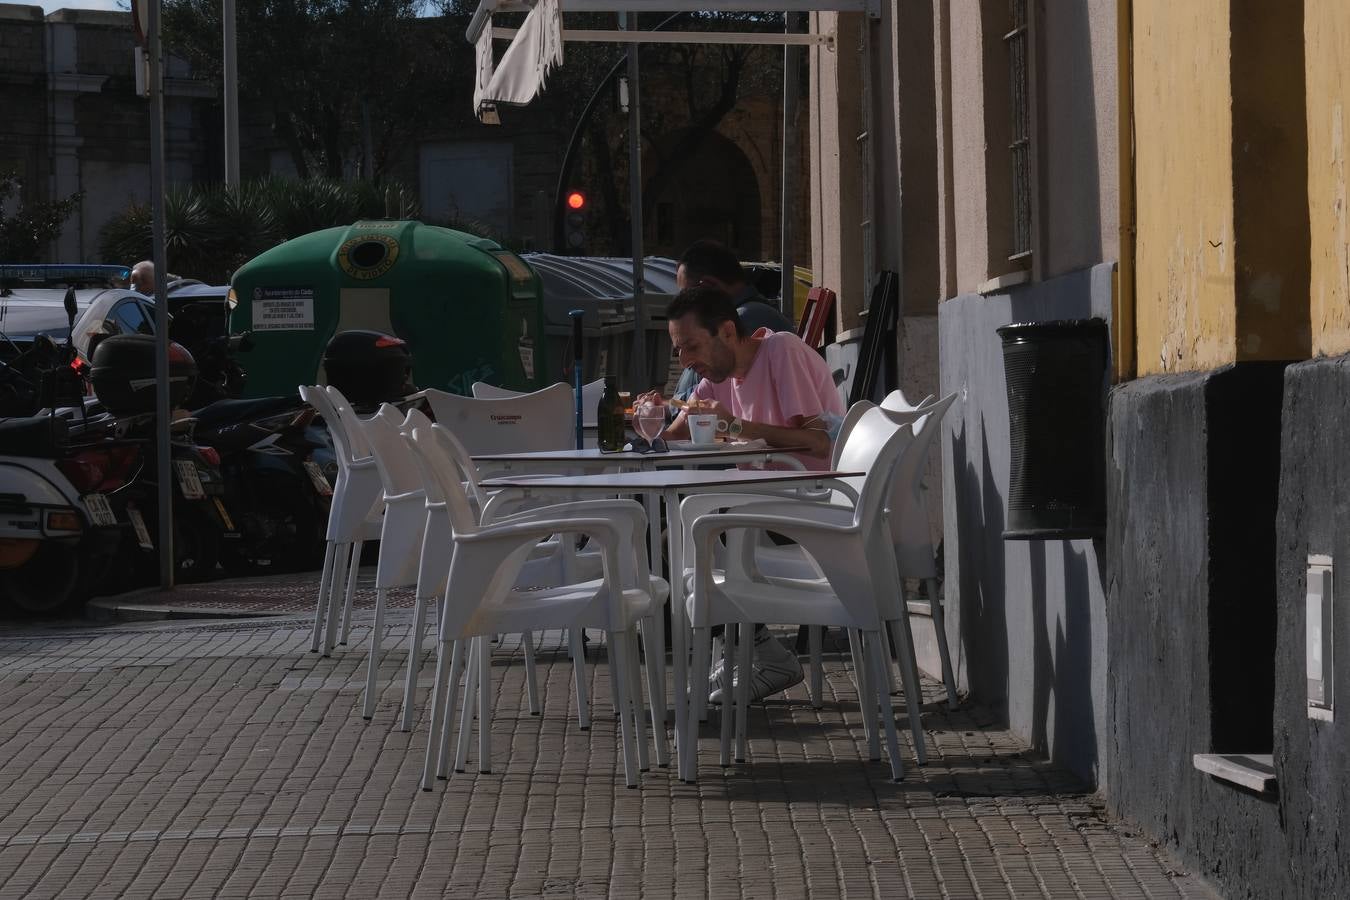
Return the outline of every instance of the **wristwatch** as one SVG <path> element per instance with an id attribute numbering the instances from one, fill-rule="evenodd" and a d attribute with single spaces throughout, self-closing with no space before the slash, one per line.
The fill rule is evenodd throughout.
<path id="1" fill-rule="evenodd" d="M 729 424 L 727 429 L 729 438 L 734 439 L 740 436 L 743 430 L 743 424 L 741 418 L 734 417 Z"/>

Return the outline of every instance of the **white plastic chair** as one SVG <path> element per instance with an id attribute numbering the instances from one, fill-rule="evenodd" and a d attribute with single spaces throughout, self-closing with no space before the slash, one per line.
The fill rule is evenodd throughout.
<path id="1" fill-rule="evenodd" d="M 904 412 L 916 410 L 931 404 L 934 400 L 934 395 L 928 394 L 917 404 L 913 403 L 906 398 L 902 389 L 896 388 L 883 399 L 880 405 L 889 411 Z"/>
<path id="2" fill-rule="evenodd" d="M 604 388 L 604 379 L 599 379 L 582 385 L 582 410 L 584 427 L 596 427 L 598 404 Z M 474 382 L 471 386 L 472 396 L 477 399 L 500 399 L 513 397 L 528 396 L 528 392 L 521 392 L 481 382 Z M 575 402 L 575 389 L 571 385 L 567 385 L 570 394 Z"/>
<path id="3" fill-rule="evenodd" d="M 443 428 L 437 424 L 429 429 L 415 428 L 409 442 L 419 456 L 422 476 L 439 488 L 452 529 L 451 560 L 439 630 L 439 653 L 432 703 L 432 716 L 422 787 L 430 790 L 434 769 L 444 770 L 453 714 L 454 683 L 464 655 L 454 645 L 471 638 L 455 768 L 462 771 L 467 753 L 474 705 L 468 699 L 478 692 L 479 772 L 490 772 L 491 673 L 485 637 L 499 632 L 514 633 L 537 627 L 600 628 L 608 632 L 615 708 L 619 713 L 626 785 L 635 788 L 646 743 L 634 632 L 638 620 L 652 615 L 669 589 L 663 580 L 647 575 L 638 554 L 646 533 L 646 514 L 638 503 L 621 500 L 584 501 L 523 512 L 487 526 L 478 523 L 442 440 Z M 520 593 L 511 590 L 535 544 L 551 534 L 587 534 L 603 551 L 604 573 L 601 579 Z M 663 736 L 664 723 L 652 721 L 654 734 Z M 649 691 L 657 690 L 648 667 Z"/>
<path id="4" fill-rule="evenodd" d="M 729 536 L 728 543 L 737 547 L 739 553 L 752 546 L 755 553 L 742 564 L 752 567 L 757 576 L 824 582 L 824 574 L 814 559 L 797 544 L 780 545 L 772 542 L 761 532 L 751 537 L 743 547 L 741 535 Z M 876 407 L 869 400 L 853 405 L 846 414 L 832 448 L 831 469 L 858 471 L 858 460 L 868 460 L 870 451 L 848 455 L 845 452 L 855 425 L 867 410 Z M 754 495 L 720 494 L 695 495 L 686 500 L 683 507 L 691 517 L 753 503 L 765 502 L 763 493 Z M 809 693 L 813 707 L 820 708 L 823 702 L 822 626 L 807 625 L 809 641 Z M 800 491 L 785 491 L 785 495 L 853 508 L 863 479 L 855 478 L 842 480 L 843 490 L 835 489 L 813 494 Z M 694 698 L 701 719 L 704 715 L 705 697 L 700 694 Z"/>
<path id="5" fill-rule="evenodd" d="M 884 506 L 895 462 L 913 438 L 912 429 L 893 423 L 882 410 L 867 402 L 850 409 L 851 429 L 836 463 L 843 469 L 865 471 L 865 475 L 844 486 L 843 494 L 857 493 L 855 505 L 784 499 L 747 504 L 729 512 L 704 514 L 684 519 L 693 556 L 692 589 L 687 600 L 690 625 L 696 630 L 694 672 L 707 671 L 710 662 L 708 629 L 714 624 L 739 625 L 743 637 L 738 648 L 742 673 L 750 671 L 749 630 L 752 622 L 786 622 L 849 628 L 870 758 L 881 758 L 876 712 L 880 705 L 893 779 L 904 776 L 888 685 L 888 652 L 883 630 L 890 627 L 901 656 L 901 671 L 916 750 L 922 761 L 924 751 L 918 700 L 920 686 L 913 680 L 912 649 L 907 628 Z M 732 542 L 733 534 L 747 530 L 771 530 L 793 539 L 814 558 L 824 581 L 766 577 L 755 571 L 753 549 L 748 541 Z M 730 726 L 735 716 L 737 762 L 745 759 L 745 724 L 752 678 L 741 677 L 735 687 L 735 710 L 724 701 L 721 738 L 723 766 L 729 764 Z M 725 573 L 715 570 L 714 545 L 721 534 L 728 534 Z M 690 734 L 697 734 L 697 713 L 690 704 Z M 724 667 L 731 669 L 730 640 L 725 642 Z M 682 517 L 698 510 L 681 506 Z"/>
<path id="6" fill-rule="evenodd" d="M 363 541 L 378 538 L 380 525 L 379 505 L 383 490 L 380 478 L 368 446 L 359 428 L 353 433 L 338 410 L 343 407 L 351 411 L 345 399 L 335 388 L 301 385 L 299 389 L 302 399 L 317 411 L 324 420 L 334 443 L 339 469 L 332 496 L 326 534 L 326 545 L 310 649 L 328 656 L 336 643 L 338 621 L 337 596 L 346 573 L 342 620 L 342 643 L 346 643 Z"/>
<path id="7" fill-rule="evenodd" d="M 528 394 L 490 399 L 480 399 L 429 389 L 425 393 L 437 423 L 451 430 L 467 450 L 473 454 L 554 450 L 575 447 L 575 416 L 571 390 L 566 384 L 558 383 L 547 388 Z"/>
<path id="8" fill-rule="evenodd" d="M 424 392 L 437 423 L 451 432 L 467 454 L 544 451 L 575 448 L 575 415 L 571 390 L 566 384 L 558 383 L 537 392 L 494 399 L 477 399 L 431 389 Z M 600 571 L 600 556 L 593 552 L 578 552 L 565 541 L 554 541 L 546 545 L 553 568 L 551 572 L 537 559 L 531 570 L 547 585 L 595 577 Z M 580 636 L 569 635 L 571 653 L 575 656 L 583 651 Z M 496 473 L 489 466 L 478 467 L 478 476 L 485 479 Z"/>
<path id="9" fill-rule="evenodd" d="M 892 482 L 890 500 L 890 521 L 899 577 L 919 579 L 924 584 L 938 647 L 941 669 L 950 707 L 954 708 L 959 701 L 945 626 L 945 615 L 937 585 L 936 553 L 931 538 L 925 488 L 923 481 L 929 449 L 940 430 L 942 419 L 957 397 L 956 392 L 934 402 L 926 402 L 917 409 L 901 410 L 903 396 L 896 391 L 882 401 L 882 407 L 896 423 L 910 422 L 915 431 L 915 445 L 899 462 Z"/>
<path id="10" fill-rule="evenodd" d="M 413 627 L 411 634 L 400 728 L 404 732 L 411 730 L 415 690 L 421 667 L 421 642 L 428 608 L 433 600 L 441 601 L 451 560 L 444 550 L 452 541 L 451 528 L 438 482 L 421 469 L 421 458 L 399 437 L 401 447 L 413 469 L 418 475 L 426 506 L 423 533 L 419 543 Z M 440 449 L 445 453 L 444 467 L 460 479 L 478 522 L 482 523 L 488 496 L 481 486 L 469 454 L 450 431 L 443 429 L 438 433 Z M 522 566 L 516 587 L 534 587 L 561 584 L 560 574 L 553 558 L 558 541 L 542 541 L 533 548 L 531 557 Z M 522 634 L 523 653 L 525 658 L 527 694 L 530 714 L 538 714 L 540 710 L 534 656 L 533 633 L 527 631 Z M 589 704 L 584 674 L 584 656 L 579 652 L 574 654 L 575 680 L 579 721 L 583 730 L 589 728 Z M 401 435 L 409 435 L 417 428 L 429 429 L 432 424 L 420 411 L 410 410 L 401 426 Z M 600 573 L 598 555 L 590 554 L 598 561 L 593 572 L 585 577 L 594 577 Z M 500 504 L 497 509 L 510 510 L 510 505 Z M 372 440 L 378 459 L 379 444 Z"/>

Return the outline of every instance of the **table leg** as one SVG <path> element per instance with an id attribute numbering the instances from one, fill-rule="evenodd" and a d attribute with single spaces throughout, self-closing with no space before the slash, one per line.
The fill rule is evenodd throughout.
<path id="1" fill-rule="evenodd" d="M 649 524 L 649 569 L 653 575 L 661 576 L 661 535 L 660 496 L 653 492 L 649 492 L 643 496 Z M 654 661 L 656 668 L 656 683 L 664 687 L 666 682 L 665 671 L 665 626 L 664 617 L 659 609 L 654 617 L 653 635 L 644 635 L 644 641 L 650 640 L 650 645 L 644 644 L 648 652 L 650 666 Z M 663 722 L 667 703 L 663 692 L 659 705 L 659 712 Z M 652 698 L 652 702 L 657 703 L 656 698 Z"/>
<path id="2" fill-rule="evenodd" d="M 683 571 L 682 526 L 679 511 L 679 499 L 675 489 L 665 489 L 663 493 L 666 511 L 668 556 L 670 569 L 670 589 L 674 702 L 675 712 L 675 744 L 678 776 L 683 781 L 692 780 L 689 764 L 692 755 L 688 752 L 695 736 L 689 735 L 687 719 L 688 681 L 687 632 L 682 575 Z"/>

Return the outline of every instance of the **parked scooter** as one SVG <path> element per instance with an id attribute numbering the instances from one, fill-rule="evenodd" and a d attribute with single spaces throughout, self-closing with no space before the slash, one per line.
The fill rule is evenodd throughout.
<path id="1" fill-rule="evenodd" d="M 55 614 L 82 601 L 114 560 L 121 535 L 111 498 L 124 489 L 139 471 L 143 461 L 138 445 L 110 438 L 106 420 L 91 423 L 84 408 L 82 371 L 69 340 L 65 346 L 43 349 L 51 356 L 44 365 L 29 369 L 33 395 L 48 405 L 38 415 L 0 420 L 0 589 L 0 597 L 14 610 L 35 614 Z M 72 324 L 77 311 L 73 292 L 67 292 L 64 308 Z M 56 412 L 59 401 L 67 401 L 66 416 Z M 72 435 L 71 421 L 78 421 L 79 434 Z"/>
<path id="2" fill-rule="evenodd" d="M 228 572 L 239 574 L 298 571 L 316 567 L 322 560 L 327 514 L 332 492 L 325 465 L 332 460 L 331 444 L 326 434 L 312 426 L 315 413 L 296 396 L 218 401 L 196 411 L 196 440 L 219 453 L 225 489 L 224 499 L 239 534 L 222 548 L 222 562 Z"/>
<path id="3" fill-rule="evenodd" d="M 145 463 L 138 478 L 119 495 L 115 513 L 130 524 L 118 575 L 129 585 L 153 583 L 158 579 L 159 502 L 155 414 L 155 338 L 144 335 L 118 335 L 102 339 L 94 346 L 91 379 L 97 399 L 116 417 L 117 433 L 142 445 Z M 232 520 L 222 501 L 225 491 L 217 452 L 194 441 L 194 420 L 184 415 L 170 423 L 170 459 L 173 476 L 173 548 L 175 581 L 190 582 L 214 577 L 223 543 L 236 535 Z M 197 370 L 192 355 L 173 341 L 169 344 L 170 408 L 176 408 L 192 392 Z"/>

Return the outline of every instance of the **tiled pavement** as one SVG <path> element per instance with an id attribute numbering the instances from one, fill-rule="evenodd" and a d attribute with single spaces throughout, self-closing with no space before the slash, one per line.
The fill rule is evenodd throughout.
<path id="1" fill-rule="evenodd" d="M 416 788 L 427 736 L 424 710 L 410 735 L 396 731 L 408 614 L 396 611 L 386 646 L 376 719 L 365 724 L 358 714 L 368 628 L 358 623 L 353 645 L 327 660 L 307 653 L 308 626 L 299 616 L 224 623 L 167 622 L 55 630 L 0 628 L 0 896 L 562 897 L 1213 897 L 1212 892 L 1127 828 L 1109 823 L 1073 778 L 1025 754 L 1014 739 L 979 708 L 947 714 L 933 689 L 924 700 L 929 763 L 893 785 L 886 764 L 860 760 L 861 732 L 847 661 L 827 657 L 827 703 L 815 712 L 800 689 L 753 710 L 750 764 L 721 770 L 707 740 L 697 785 L 681 785 L 669 769 L 652 769 L 638 791 L 623 788 L 602 647 L 591 655 L 589 673 L 599 713 L 587 733 L 566 716 L 572 698 L 569 663 L 553 635 L 541 636 L 538 660 L 545 714 L 534 718 L 525 711 L 519 648 L 507 642 L 494 659 L 493 774 L 456 775 L 427 794 Z"/>

